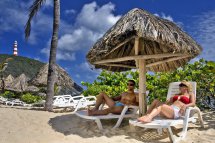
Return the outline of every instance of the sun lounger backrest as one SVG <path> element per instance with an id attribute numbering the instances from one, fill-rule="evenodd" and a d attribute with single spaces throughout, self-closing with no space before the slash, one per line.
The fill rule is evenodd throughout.
<path id="1" fill-rule="evenodd" d="M 168 99 L 175 95 L 180 93 L 179 88 L 179 84 L 182 82 L 173 82 L 169 84 L 168 94 L 167 95 L 167 99 Z M 192 92 L 196 98 L 196 82 L 190 82 L 192 86 Z"/>

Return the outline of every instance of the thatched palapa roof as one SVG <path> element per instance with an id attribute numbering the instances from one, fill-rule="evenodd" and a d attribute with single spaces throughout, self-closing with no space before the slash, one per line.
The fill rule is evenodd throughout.
<path id="1" fill-rule="evenodd" d="M 105 33 L 103 37 L 98 40 L 91 49 L 87 55 L 87 59 L 91 64 L 95 65 L 95 68 L 101 68 L 113 71 L 122 71 L 127 70 L 132 68 L 136 68 L 135 60 L 142 59 L 146 59 L 146 69 L 152 71 L 168 71 L 173 70 L 185 64 L 191 59 L 199 54 L 203 49 L 188 35 L 172 22 L 161 18 L 154 15 L 146 11 L 141 9 L 135 8 L 130 11 L 122 17 L 120 18 L 118 22 L 114 25 Z M 135 50 L 135 39 L 139 41 L 139 48 Z"/>

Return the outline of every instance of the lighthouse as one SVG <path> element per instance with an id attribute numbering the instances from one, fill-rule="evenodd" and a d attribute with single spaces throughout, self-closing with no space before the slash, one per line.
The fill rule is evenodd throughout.
<path id="1" fill-rule="evenodd" d="M 14 44 L 13 55 L 16 56 L 18 55 L 17 45 L 17 41 L 14 41 Z"/>

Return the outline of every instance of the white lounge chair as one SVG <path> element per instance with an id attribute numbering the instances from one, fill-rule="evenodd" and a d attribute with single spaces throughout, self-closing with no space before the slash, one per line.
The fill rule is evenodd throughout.
<path id="1" fill-rule="evenodd" d="M 119 127 L 124 117 L 125 118 L 132 117 L 136 117 L 136 113 L 139 108 L 137 107 L 139 106 L 124 106 L 124 107 L 120 115 L 109 113 L 108 115 L 94 116 L 88 116 L 88 114 L 87 110 L 82 110 L 75 112 L 76 115 L 82 118 L 93 120 L 97 123 L 98 128 L 101 130 L 103 130 L 103 128 L 102 124 L 100 120 L 103 119 L 118 119 L 116 125 L 112 128 L 116 128 Z M 126 112 L 131 108 L 132 108 L 131 112 Z"/>
<path id="2" fill-rule="evenodd" d="M 120 125 L 124 117 L 125 118 L 135 118 L 137 115 L 137 111 L 139 110 L 139 106 L 137 106 L 125 105 L 120 115 L 110 113 L 107 115 L 93 116 L 89 116 L 87 110 L 83 110 L 77 111 L 75 113 L 76 115 L 82 118 L 93 120 L 96 122 L 99 129 L 99 130 L 103 130 L 103 127 L 101 121 L 103 119 L 118 119 L 116 123 L 113 128 L 118 128 Z M 100 111 L 104 106 L 105 105 L 101 105 L 99 108 Z M 149 93 L 149 91 L 146 91 L 146 95 L 150 94 Z M 135 91 L 136 92 L 138 92 L 137 88 Z"/>
<path id="3" fill-rule="evenodd" d="M 78 101 L 74 111 L 75 112 L 79 109 L 89 107 L 87 106 L 91 106 L 95 105 L 96 101 L 96 97 L 94 96 L 86 96 L 88 97 L 83 97 Z"/>
<path id="4" fill-rule="evenodd" d="M 186 111 L 185 116 L 182 117 L 178 119 L 163 119 L 158 117 L 153 119 L 152 122 L 148 123 L 143 123 L 136 120 L 138 119 L 133 120 L 129 120 L 129 123 L 134 126 L 137 126 L 145 128 L 151 128 L 158 129 L 159 133 L 162 133 L 162 129 L 166 128 L 168 131 L 170 140 L 175 143 L 182 139 L 184 139 L 186 135 L 188 126 L 188 123 L 192 121 L 193 123 L 196 122 L 196 117 L 193 116 L 195 112 L 196 113 L 198 114 L 198 119 L 202 127 L 204 127 L 203 121 L 200 110 L 198 107 L 190 107 L 186 109 Z M 179 91 L 179 84 L 182 82 L 172 82 L 174 83 L 170 83 L 168 91 L 167 99 L 180 92 Z M 183 127 L 182 131 L 179 136 L 179 137 L 174 136 L 172 131 L 171 126 L 175 126 L 177 125 L 183 125 Z M 196 98 L 196 82 L 190 82 L 192 85 L 192 89 L 195 96 Z"/>
<path id="5" fill-rule="evenodd" d="M 13 99 L 15 100 L 8 100 L 4 103 L 8 106 L 15 106 L 13 105 L 18 106 L 31 106 L 31 104 L 27 104 L 24 102 L 18 99 Z"/>
<path id="6" fill-rule="evenodd" d="M 0 97 L 0 103 L 5 104 L 6 101 L 8 101 L 7 98 L 5 98 L 1 96 Z"/>
<path id="7" fill-rule="evenodd" d="M 91 96 L 85 97 L 82 95 L 78 96 L 64 95 L 58 95 L 60 96 L 55 96 L 55 98 L 53 102 L 53 106 L 55 107 L 64 108 L 68 107 L 70 108 L 74 108 L 74 112 L 81 108 L 84 108 L 88 106 L 94 105 L 96 101 L 96 97 L 95 96 Z"/>
<path id="8" fill-rule="evenodd" d="M 63 105 L 68 102 L 71 97 L 72 99 L 72 96 L 70 95 L 56 95 L 58 96 L 54 96 L 53 99 L 53 106 L 57 107 L 61 107 L 59 106 Z"/>

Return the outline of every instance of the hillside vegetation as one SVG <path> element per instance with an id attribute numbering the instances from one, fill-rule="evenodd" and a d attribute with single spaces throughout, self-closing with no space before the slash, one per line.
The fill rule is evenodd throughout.
<path id="1" fill-rule="evenodd" d="M 21 74 L 24 73 L 27 77 L 32 78 L 34 77 L 41 67 L 45 65 L 45 63 L 43 63 L 37 60 L 31 59 L 26 57 L 16 56 L 10 55 L 0 54 L 0 63 L 4 61 L 8 58 L 10 58 L 14 59 L 8 62 L 8 66 L 4 72 L 4 77 L 7 77 L 10 73 L 13 77 L 17 77 Z"/>

